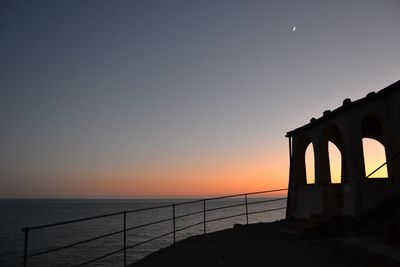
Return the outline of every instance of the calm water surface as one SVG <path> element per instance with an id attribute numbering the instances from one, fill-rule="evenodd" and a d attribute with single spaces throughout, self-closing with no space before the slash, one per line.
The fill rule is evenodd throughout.
<path id="1" fill-rule="evenodd" d="M 22 266 L 22 261 L 24 238 L 21 228 L 75 219 L 129 210 L 167 205 L 191 200 L 173 199 L 150 199 L 146 200 L 0 200 L 0 266 Z M 123 229 L 123 214 L 109 217 L 66 225 L 31 231 L 29 235 L 29 253 L 34 253 L 80 241 Z M 30 259 L 28 266 L 72 266 L 117 250 L 123 247 L 123 234 L 121 233 L 85 244 Z M 162 223 L 132 230 L 127 233 L 127 245 L 133 245 L 159 235 L 171 232 L 173 228 L 172 221 Z M 172 207 L 163 208 L 127 214 L 127 228 L 159 220 L 172 218 Z M 158 249 L 168 246 L 172 243 L 172 234 L 128 250 L 127 255 L 129 264 Z M 214 222 L 207 223 L 207 232 L 211 232 L 232 227 L 236 223 L 246 224 L 245 215 L 235 218 Z M 274 211 L 274 212 L 255 214 L 249 216 L 250 223 L 273 221 L 284 218 L 285 210 Z M 207 220 L 244 213 L 245 206 L 207 212 Z M 176 230 L 203 221 L 203 212 L 176 220 Z M 176 206 L 176 216 L 203 210 L 203 202 Z M 123 261 L 122 253 L 120 253 L 92 264 L 88 266 L 120 266 Z M 203 224 L 181 231 L 176 234 L 177 241 L 195 235 L 203 233 Z M 285 200 L 273 202 L 250 205 L 249 212 L 285 206 Z M 207 202 L 207 209 L 243 203 L 244 199 L 232 199 L 228 200 L 216 200 Z M 260 198 L 256 199 L 249 199 L 249 202 L 264 200 Z"/>

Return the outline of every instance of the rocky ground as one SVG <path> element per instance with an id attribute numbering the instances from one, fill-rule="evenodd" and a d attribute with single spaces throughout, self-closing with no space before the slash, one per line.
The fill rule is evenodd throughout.
<path id="1" fill-rule="evenodd" d="M 278 229 L 286 227 L 286 222 L 280 221 L 281 222 L 257 224 L 236 227 L 204 236 L 197 236 L 181 241 L 174 245 L 156 252 L 134 264 L 130 267 L 159 266 L 189 266 L 193 267 L 200 266 L 271 266 L 278 267 L 282 266 L 311 267 L 324 266 L 328 267 L 345 266 L 352 266 L 335 254 L 335 248 L 334 239 L 330 238 L 314 238 L 306 237 L 302 234 L 292 233 L 288 233 Z"/>

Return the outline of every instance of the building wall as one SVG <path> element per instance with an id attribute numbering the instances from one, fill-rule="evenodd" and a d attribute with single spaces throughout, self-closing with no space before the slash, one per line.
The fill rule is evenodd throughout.
<path id="1" fill-rule="evenodd" d="M 387 163 L 389 179 L 366 179 L 362 139 L 364 137 L 374 138 L 384 144 L 387 161 L 394 157 L 400 150 L 400 83 L 398 82 L 395 89 L 380 95 L 369 94 L 363 103 L 350 104 L 347 100 L 343 105 L 349 105 L 341 111 L 335 111 L 335 113 L 324 112 L 324 118 L 314 122 L 291 135 L 293 152 L 291 158 L 288 210 L 288 216 L 306 218 L 313 214 L 337 214 L 339 209 L 341 214 L 356 216 L 377 205 L 385 198 L 396 195 L 400 188 L 400 162 L 398 158 Z M 338 185 L 331 185 L 328 146 L 329 141 L 334 142 L 342 153 L 342 183 Z M 315 185 L 306 185 L 305 153 L 306 149 L 310 142 L 313 146 L 315 162 Z M 342 197 L 341 201 L 337 201 L 338 194 Z M 370 189 L 375 192 L 366 194 Z M 381 183 L 378 189 L 374 189 Z"/>

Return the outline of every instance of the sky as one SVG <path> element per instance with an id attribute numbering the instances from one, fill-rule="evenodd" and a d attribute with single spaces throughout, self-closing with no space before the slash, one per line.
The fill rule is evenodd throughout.
<path id="1" fill-rule="evenodd" d="M 148 0 L 122 1 L 85 0 L 43 1 L 2 0 L 0 7 L 0 198 L 71 198 L 180 197 L 211 196 L 288 187 L 288 143 L 284 133 L 308 122 L 311 117 L 321 117 L 323 110 L 337 108 L 345 98 L 358 99 L 373 91 L 377 91 L 400 79 L 400 2 L 396 0 L 280 1 L 193 0 L 177 1 Z"/>

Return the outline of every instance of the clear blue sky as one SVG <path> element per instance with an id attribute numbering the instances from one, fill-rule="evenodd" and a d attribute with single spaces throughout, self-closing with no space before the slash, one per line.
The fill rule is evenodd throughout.
<path id="1" fill-rule="evenodd" d="M 223 162 L 239 162 L 254 154 L 265 153 L 265 159 L 286 153 L 287 145 L 284 135 L 287 131 L 307 123 L 311 117 L 319 117 L 324 110 L 338 107 L 344 98 L 358 99 L 373 90 L 378 90 L 400 79 L 400 2 L 395 0 L 281 1 L 203 1 L 140 1 L 69 1 L 38 1 L 2 0 L 0 6 L 0 197 L 106 197 L 160 195 L 144 182 L 135 184 L 142 174 L 158 170 L 171 170 L 164 175 L 173 180 L 175 170 L 187 165 L 206 166 Z M 96 183 L 96 174 L 106 172 L 122 175 L 118 171 L 126 173 L 135 189 L 131 193 L 104 190 L 96 194 L 81 184 Z M 164 179 L 162 173 L 151 175 L 153 184 Z M 176 183 L 176 196 L 187 190 Z M 200 179 L 187 171 L 187 179 Z M 229 186 L 229 176 L 223 181 Z"/>

